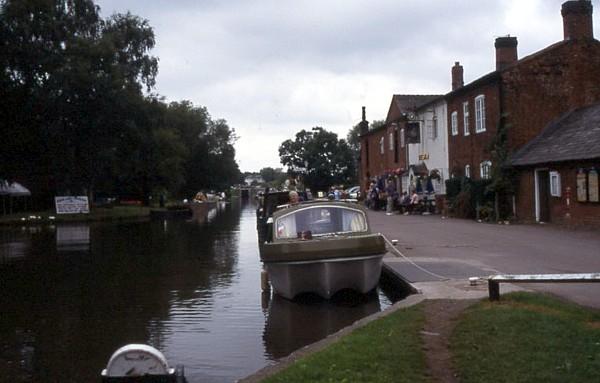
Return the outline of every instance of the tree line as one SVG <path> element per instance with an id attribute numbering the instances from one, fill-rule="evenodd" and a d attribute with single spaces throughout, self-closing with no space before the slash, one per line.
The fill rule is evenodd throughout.
<path id="1" fill-rule="evenodd" d="M 0 0 L 0 138 L 0 179 L 14 180 L 25 183 L 39 199 L 48 202 L 56 194 L 86 194 L 91 197 L 102 194 L 142 198 L 155 194 L 167 194 L 173 197 L 188 196 L 201 189 L 222 189 L 241 180 L 235 157 L 235 132 L 225 120 L 212 118 L 206 108 L 195 106 L 189 101 L 167 103 L 160 95 L 152 93 L 158 71 L 158 59 L 150 53 L 155 44 L 155 35 L 147 20 L 131 14 L 116 14 L 104 19 L 100 15 L 98 6 L 91 0 Z"/>

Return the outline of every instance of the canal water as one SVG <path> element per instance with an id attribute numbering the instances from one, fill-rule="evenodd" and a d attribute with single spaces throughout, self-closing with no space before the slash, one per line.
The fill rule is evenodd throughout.
<path id="1" fill-rule="evenodd" d="M 232 382 L 261 368 L 305 345 L 315 342 L 363 317 L 384 309 L 397 299 L 379 289 L 369 296 L 341 295 L 331 302 L 308 296 L 296 302 L 261 293 L 260 282 L 261 264 L 259 260 L 254 205 L 238 203 L 224 205 L 203 224 L 182 220 L 31 226 L 19 228 L 0 228 L 0 382 L 90 382 L 99 380 L 99 373 L 115 350 L 128 343 L 148 343 L 163 352 L 171 364 L 184 364 L 188 382 Z"/>

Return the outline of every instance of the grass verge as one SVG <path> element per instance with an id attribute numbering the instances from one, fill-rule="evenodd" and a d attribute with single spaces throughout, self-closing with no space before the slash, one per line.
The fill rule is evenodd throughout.
<path id="1" fill-rule="evenodd" d="M 63 222 L 82 222 L 91 221 L 114 220 L 148 217 L 150 213 L 150 208 L 142 206 L 116 206 L 109 208 L 92 208 L 89 214 L 72 214 L 58 215 L 53 211 L 29 212 L 0 216 L 0 225 L 12 225 L 37 224 Z"/>
<path id="2" fill-rule="evenodd" d="M 426 373 L 425 360 L 419 333 L 423 326 L 424 320 L 422 305 L 417 305 L 405 309 L 401 309 L 385 317 L 372 322 L 357 330 L 321 351 L 298 360 L 290 367 L 264 380 L 265 383 L 286 382 L 429 382 Z"/>
<path id="3" fill-rule="evenodd" d="M 526 293 L 503 294 L 501 302 L 483 301 L 469 308 L 463 314 L 449 341 L 455 367 L 463 383 L 478 382 L 600 382 L 600 311 L 588 309 L 553 298 L 546 295 Z"/>

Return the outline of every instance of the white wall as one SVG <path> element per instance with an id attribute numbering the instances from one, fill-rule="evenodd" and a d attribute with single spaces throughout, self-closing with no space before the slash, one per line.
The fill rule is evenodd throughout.
<path id="1" fill-rule="evenodd" d="M 447 106 L 445 101 L 442 100 L 417 111 L 416 118 L 420 123 L 421 127 L 421 142 L 418 144 L 408 144 L 409 158 L 409 165 L 415 165 L 424 162 L 429 170 L 437 169 L 441 172 L 442 180 L 438 185 L 435 181 L 433 186 L 436 187 L 436 193 L 445 194 L 445 182 L 449 177 L 448 163 L 447 132 Z M 437 135 L 433 138 L 431 132 L 434 122 L 434 116 L 437 121 Z M 421 154 L 429 157 L 425 159 L 418 159 Z"/>

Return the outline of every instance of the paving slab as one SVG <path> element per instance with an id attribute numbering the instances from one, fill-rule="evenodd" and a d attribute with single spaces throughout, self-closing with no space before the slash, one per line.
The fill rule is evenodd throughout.
<path id="1" fill-rule="evenodd" d="M 384 259 L 385 264 L 410 282 L 432 282 L 451 279 L 463 279 L 467 280 L 471 277 L 486 277 L 497 272 L 496 270 L 489 268 L 460 261 L 442 260 L 424 261 L 420 259 L 413 261 L 400 258 L 390 258 Z"/>
<path id="2" fill-rule="evenodd" d="M 600 273 L 600 231 L 566 228 L 554 225 L 516 224 L 504 225 L 480 223 L 470 220 L 444 218 L 438 215 L 420 216 L 387 215 L 383 212 L 369 211 L 368 215 L 372 231 L 382 233 L 387 239 L 397 241 L 396 247 L 403 256 L 394 260 L 389 257 L 384 258 L 385 266 L 404 276 L 406 281 L 414 284 L 444 282 L 443 279 L 468 281 L 469 277 L 496 274 Z M 519 285 L 528 289 L 550 293 L 586 306 L 600 308 L 600 283 L 588 284 L 537 284 Z M 501 294 L 514 288 L 501 283 Z M 432 277 L 431 273 L 441 276 L 441 278 Z"/>

